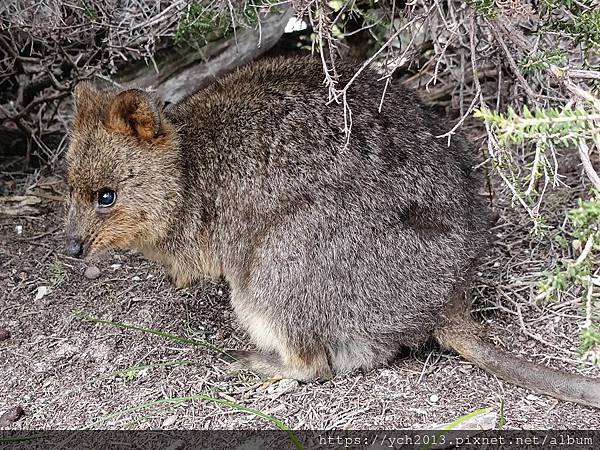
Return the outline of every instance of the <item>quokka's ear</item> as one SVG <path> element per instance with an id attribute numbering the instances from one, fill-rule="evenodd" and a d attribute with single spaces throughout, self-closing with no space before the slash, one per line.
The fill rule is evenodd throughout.
<path id="1" fill-rule="evenodd" d="M 149 94 L 144 91 L 137 89 L 129 89 L 116 95 L 109 107 L 105 120 L 105 124 L 108 129 L 118 133 L 138 137 L 143 140 L 148 141 L 158 136 L 161 128 L 161 114 L 159 108 Z"/>

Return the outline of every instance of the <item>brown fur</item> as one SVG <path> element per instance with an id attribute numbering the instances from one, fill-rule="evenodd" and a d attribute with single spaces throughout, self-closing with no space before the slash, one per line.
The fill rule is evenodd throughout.
<path id="1" fill-rule="evenodd" d="M 152 104 L 152 100 L 146 92 L 138 90 L 130 90 L 118 93 L 112 102 L 105 120 L 105 126 L 110 130 L 120 134 L 135 136 L 139 137 L 141 140 L 148 141 L 156 137 L 160 131 L 161 122 L 160 111 Z"/>
<path id="2" fill-rule="evenodd" d="M 83 242 L 86 255 L 116 246 L 137 249 L 165 266 L 177 286 L 187 286 L 206 276 L 224 276 L 231 286 L 231 301 L 238 318 L 261 352 L 237 352 L 238 362 L 267 375 L 311 380 L 357 369 L 368 369 L 390 362 L 403 347 L 417 348 L 433 337 L 478 364 L 518 384 L 565 399 L 599 406 L 600 382 L 524 365 L 549 377 L 540 388 L 540 376 L 529 376 L 510 358 L 481 339 L 468 315 L 463 295 L 473 263 L 484 248 L 488 214 L 477 193 L 481 186 L 470 149 L 458 135 L 449 146 L 437 136 L 447 131 L 441 118 L 421 106 L 412 93 L 396 85 L 388 90 L 379 113 L 382 86 L 369 71 L 356 80 L 348 95 L 352 116 L 352 138 L 346 146 L 342 105 L 327 102 L 320 65 L 309 59 L 273 59 L 244 68 L 163 112 L 149 95 L 137 90 L 99 92 L 85 84 L 76 93 L 77 112 L 67 159 L 69 181 L 72 191 L 67 227 L 68 239 Z M 114 206 L 105 210 L 93 206 L 99 190 L 110 188 L 119 194 Z M 339 64 L 342 85 L 355 73 L 354 66 Z M 458 310 L 452 300 L 459 298 L 462 306 Z"/>

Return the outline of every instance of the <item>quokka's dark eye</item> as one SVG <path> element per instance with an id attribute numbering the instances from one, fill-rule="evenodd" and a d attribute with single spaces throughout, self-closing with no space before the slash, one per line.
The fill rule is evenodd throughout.
<path id="1" fill-rule="evenodd" d="M 98 191 L 97 198 L 97 203 L 98 207 L 102 208 L 106 208 L 111 206 L 115 203 L 117 198 L 117 194 L 115 191 L 108 189 L 103 189 Z"/>

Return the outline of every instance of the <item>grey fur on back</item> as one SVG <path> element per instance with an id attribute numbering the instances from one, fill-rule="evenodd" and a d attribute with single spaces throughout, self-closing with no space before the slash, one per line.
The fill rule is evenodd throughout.
<path id="1" fill-rule="evenodd" d="M 283 375 L 308 379 L 324 375 L 322 370 L 307 367 L 324 353 L 333 372 L 373 367 L 388 362 L 402 346 L 417 347 L 429 338 L 456 289 L 465 283 L 475 257 L 484 243 L 485 209 L 477 195 L 482 183 L 473 173 L 473 154 L 458 135 L 450 143 L 435 136 L 446 132 L 452 124 L 424 108 L 413 93 L 396 84 L 387 91 L 381 112 L 377 112 L 384 86 L 371 71 L 357 79 L 347 95 L 352 113 L 352 132 L 349 146 L 345 146 L 343 106 L 333 103 L 326 107 L 327 94 L 320 65 L 308 59 L 262 61 L 239 71 L 177 105 L 167 117 L 179 130 L 184 199 L 173 215 L 173 233 L 157 246 L 178 284 L 186 285 L 208 273 L 225 276 L 232 288 L 232 302 L 239 319 L 259 347 L 266 352 L 265 360 L 254 364 L 258 369 L 283 361 Z M 339 65 L 342 86 L 358 68 Z"/>

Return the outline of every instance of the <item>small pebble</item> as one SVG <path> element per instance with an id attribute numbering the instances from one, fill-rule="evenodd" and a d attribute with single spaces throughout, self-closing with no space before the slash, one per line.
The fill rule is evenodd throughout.
<path id="1" fill-rule="evenodd" d="M 298 381 L 294 379 L 283 379 L 278 383 L 279 391 L 283 393 L 288 393 L 295 392 L 299 387 L 300 386 Z"/>
<path id="2" fill-rule="evenodd" d="M 24 410 L 20 405 L 15 407 L 11 408 L 4 413 L 0 418 L 0 426 L 5 427 L 17 421 L 25 414 Z"/>
<path id="3" fill-rule="evenodd" d="M 165 419 L 162 424 L 162 428 L 167 428 L 172 426 L 176 423 L 178 416 L 177 418 L 176 414 Z"/>
<path id="4" fill-rule="evenodd" d="M 11 334 L 8 330 L 1 328 L 0 329 L 0 342 L 3 341 L 10 339 L 11 335 Z"/>
<path id="5" fill-rule="evenodd" d="M 429 398 L 430 402 L 433 403 L 437 403 L 439 400 L 439 396 L 436 394 L 432 394 Z"/>
<path id="6" fill-rule="evenodd" d="M 95 266 L 88 266 L 86 269 L 84 274 L 86 278 L 91 279 L 91 280 L 96 279 L 100 276 L 101 272 L 99 268 Z"/>
<path id="7" fill-rule="evenodd" d="M 35 299 L 33 300 L 38 301 L 40 300 L 51 291 L 49 289 L 47 286 L 39 286 L 37 289 Z"/>

